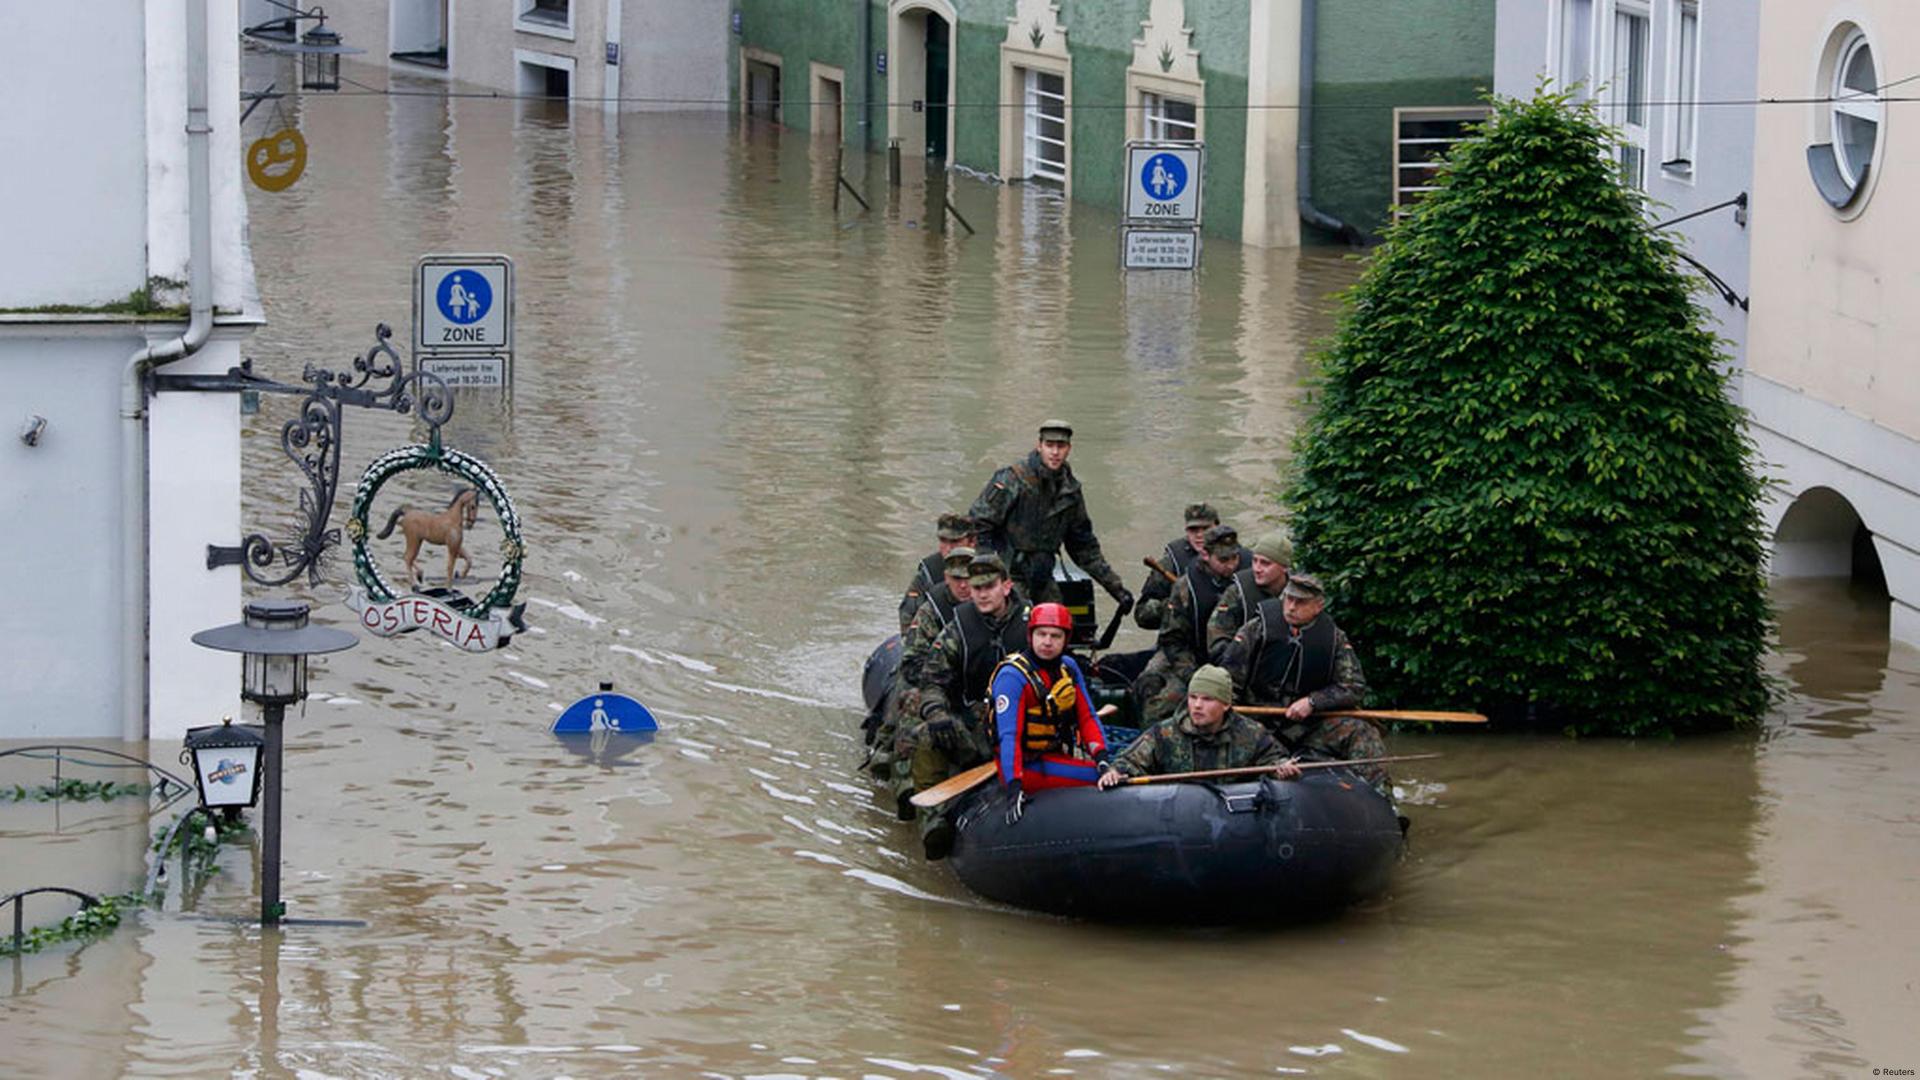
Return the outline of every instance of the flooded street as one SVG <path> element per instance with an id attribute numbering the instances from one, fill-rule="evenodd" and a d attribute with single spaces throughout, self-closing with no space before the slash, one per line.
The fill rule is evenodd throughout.
<path id="1" fill-rule="evenodd" d="M 1332 328 L 1333 298 L 1360 270 L 1340 250 L 1257 251 L 1209 236 L 1199 275 L 1120 273 L 1113 216 L 1030 188 L 951 177 L 948 195 L 978 234 L 939 230 L 917 163 L 890 203 L 883 158 L 847 162 L 873 213 L 834 203 L 833 145 L 719 116 L 624 115 L 500 100 L 348 95 L 290 101 L 310 148 L 309 173 L 286 193 L 251 192 L 251 240 L 268 324 L 246 347 L 261 373 L 296 382 L 303 363 L 345 368 L 383 320 L 405 336 L 413 262 L 427 252 L 504 252 L 516 260 L 518 357 L 511 396 L 462 390 L 445 441 L 489 461 L 514 497 L 525 534 L 528 631 L 499 653 L 468 655 L 418 633 L 315 660 L 312 700 L 288 717 L 283 891 L 293 916 L 367 923 L 269 932 L 212 918 L 254 911 L 257 847 L 227 847 L 217 873 L 98 941 L 0 962 L 0 1038 L 7 1075 L 473 1076 L 757 1075 L 1867 1076 L 1873 1068 L 1920 1069 L 1920 922 L 1920 652 L 1888 644 L 1884 599 L 1835 582 L 1776 586 L 1786 698 L 1758 732 L 1669 743 L 1504 735 L 1391 735 L 1393 752 L 1445 754 L 1396 773 L 1413 842 L 1388 896 L 1326 924 L 1254 932 L 1109 928 L 1036 916 L 983 903 L 919 848 L 859 776 L 860 664 L 885 634 L 939 512 L 964 510 L 992 470 L 1028 450 L 1038 420 L 1059 413 L 1077 426 L 1072 461 L 1109 558 L 1135 588 L 1187 502 L 1206 497 L 1246 536 L 1279 519 L 1272 492 L 1302 409 L 1304 350 Z M 135 886 L 152 819 L 125 800 L 107 805 L 0 804 L 0 842 L 28 879 L 117 893 Z M 284 536 L 301 481 L 277 440 L 298 399 L 269 397 L 248 421 L 245 524 Z M 653 741 L 584 753 L 547 733 L 556 711 L 606 679 L 661 718 Z M 426 431 L 406 416 L 349 410 L 337 525 L 365 464 Z M 319 621 L 352 628 L 344 551 L 309 598 Z M 0 783 L 41 781 L 48 763 L 0 758 Z M 475 570 L 492 574 L 499 528 L 481 520 Z M 434 476 L 407 492 L 444 502 L 452 481 Z M 123 747 L 172 768 L 177 746 Z"/>

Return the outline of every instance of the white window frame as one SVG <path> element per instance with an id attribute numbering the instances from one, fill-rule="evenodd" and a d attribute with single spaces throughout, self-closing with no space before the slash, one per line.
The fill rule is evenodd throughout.
<path id="1" fill-rule="evenodd" d="M 1667 100 L 1661 169 L 1669 179 L 1692 182 L 1698 172 L 1698 156 L 1700 108 L 1701 10 L 1703 0 L 1667 0 L 1667 44 L 1663 95 Z"/>
<path id="2" fill-rule="evenodd" d="M 1405 154 L 1406 148 L 1418 146 L 1445 146 L 1450 148 L 1475 135 L 1458 138 L 1401 137 L 1405 123 L 1432 120 L 1471 122 L 1485 122 L 1490 110 L 1484 107 L 1396 107 L 1393 111 L 1392 207 L 1395 218 L 1405 215 L 1424 194 L 1436 189 L 1430 181 L 1440 167 L 1425 158 L 1411 159 Z M 1405 170 L 1418 169 L 1428 174 L 1424 183 L 1407 184 Z"/>
<path id="3" fill-rule="evenodd" d="M 1875 96 L 1866 95 L 1845 85 L 1844 81 L 1849 64 L 1864 49 L 1874 62 L 1876 80 L 1881 76 L 1881 58 L 1863 29 L 1856 26 L 1846 36 L 1838 48 L 1828 91 L 1832 99 L 1830 120 L 1835 160 L 1844 179 L 1851 185 L 1857 185 L 1872 162 L 1873 152 L 1866 161 L 1851 161 L 1841 134 L 1841 118 L 1845 116 L 1872 123 L 1875 129 L 1874 153 L 1884 139 L 1885 117 L 1884 103 Z"/>
<path id="4" fill-rule="evenodd" d="M 1594 63 L 1594 40 L 1596 0 L 1555 0 L 1549 10 L 1550 22 L 1548 41 L 1547 69 L 1552 80 L 1563 91 L 1577 91 L 1576 96 L 1581 99 L 1591 98 L 1595 92 Z"/>
<path id="5" fill-rule="evenodd" d="M 1646 0 L 1607 0 L 1599 8 L 1597 41 L 1601 50 L 1594 70 L 1607 73 L 1598 97 L 1602 119 L 1620 130 L 1623 144 L 1615 158 L 1621 164 L 1623 178 L 1633 189 L 1646 190 L 1648 176 L 1647 164 L 1651 154 L 1648 118 L 1651 99 L 1652 47 L 1652 10 Z M 1642 75 L 1635 98 L 1632 89 L 1624 93 L 1618 79 L 1631 73 L 1620 71 L 1619 41 L 1622 18 L 1637 20 L 1645 37 Z M 1635 100 L 1640 104 L 1640 121 L 1630 119 Z M 1628 161 L 1636 152 L 1640 168 L 1629 171 Z"/>
<path id="6" fill-rule="evenodd" d="M 536 0 L 515 0 L 514 30 L 569 41 L 575 40 L 575 23 L 574 0 L 566 0 L 566 17 L 564 23 L 559 25 L 543 20 L 528 19 L 529 15 L 536 10 Z"/>
<path id="7" fill-rule="evenodd" d="M 1068 176 L 1070 121 L 1068 115 L 1067 80 L 1064 74 L 1037 68 L 1021 68 L 1022 100 L 1022 176 L 1066 183 Z M 1040 128 L 1043 121 L 1060 124 L 1060 138 L 1042 134 Z M 1041 88 L 1041 80 L 1049 78 L 1058 80 L 1060 85 L 1058 92 Z M 1043 152 L 1046 147 L 1058 148 L 1057 163 Z M 1044 110 L 1047 102 L 1057 102 L 1057 115 Z"/>
<path id="8" fill-rule="evenodd" d="M 1199 114 L 1198 103 L 1184 96 L 1143 89 L 1140 95 L 1143 138 L 1157 141 L 1199 141 Z M 1194 119 L 1190 121 L 1175 119 L 1165 115 L 1168 102 L 1186 105 L 1193 113 Z"/>

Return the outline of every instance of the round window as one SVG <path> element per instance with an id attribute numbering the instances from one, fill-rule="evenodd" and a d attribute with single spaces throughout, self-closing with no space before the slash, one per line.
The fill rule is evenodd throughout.
<path id="1" fill-rule="evenodd" d="M 1864 34 L 1857 27 L 1843 38 L 1834 70 L 1832 92 L 1832 134 L 1837 164 L 1847 184 L 1853 188 L 1861 183 L 1873 158 L 1878 137 L 1883 105 L 1878 98 L 1879 84 L 1872 49 Z"/>

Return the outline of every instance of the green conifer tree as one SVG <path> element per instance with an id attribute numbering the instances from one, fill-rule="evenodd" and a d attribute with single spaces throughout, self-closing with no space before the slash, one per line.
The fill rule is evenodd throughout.
<path id="1" fill-rule="evenodd" d="M 1475 707 L 1510 716 L 1527 712 L 1578 731 L 1634 732 L 1729 727 L 1756 719 L 1769 699 L 1761 664 L 1770 618 L 1762 569 L 1761 482 L 1694 279 L 1679 270 L 1674 236 L 1649 229 L 1641 195 L 1618 182 L 1613 133 L 1586 108 L 1544 91 L 1529 100 L 1499 99 L 1479 138 L 1461 143 L 1436 189 L 1393 229 L 1351 291 L 1336 336 L 1322 354 L 1315 409 L 1302 431 L 1287 488 L 1301 567 L 1325 574 L 1335 614 L 1360 647 L 1377 698 L 1408 706 Z"/>

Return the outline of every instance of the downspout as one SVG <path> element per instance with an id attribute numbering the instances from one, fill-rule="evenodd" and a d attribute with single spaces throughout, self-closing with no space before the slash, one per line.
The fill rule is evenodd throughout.
<path id="1" fill-rule="evenodd" d="M 871 127 L 871 101 L 873 89 L 873 74 L 874 62 L 872 50 L 871 6 L 869 0 L 855 0 L 859 10 L 861 50 L 862 88 L 862 104 L 859 123 L 861 129 L 863 150 L 870 153 L 872 148 Z"/>
<path id="2" fill-rule="evenodd" d="M 210 142 L 206 0 L 187 0 L 187 115 L 189 199 L 189 324 L 181 336 L 139 349 L 128 360 L 122 382 L 122 452 L 123 556 L 121 664 L 123 739 L 141 741 L 147 734 L 146 712 L 149 604 L 147 555 L 148 521 L 146 380 L 150 369 L 194 354 L 208 341 L 212 328 Z"/>
<path id="3" fill-rule="evenodd" d="M 1353 244 L 1364 242 L 1365 234 L 1357 228 L 1319 209 L 1312 201 L 1312 111 L 1317 29 L 1317 0 L 1301 0 L 1300 65 L 1299 106 L 1296 167 L 1299 214 L 1303 222 L 1336 235 L 1344 241 Z"/>

